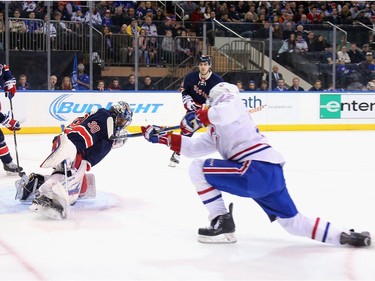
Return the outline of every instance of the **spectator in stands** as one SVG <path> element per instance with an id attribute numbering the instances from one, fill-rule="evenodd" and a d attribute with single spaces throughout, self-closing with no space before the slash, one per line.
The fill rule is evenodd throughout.
<path id="1" fill-rule="evenodd" d="M 176 45 L 177 59 L 178 63 L 180 63 L 187 59 L 191 54 L 190 45 L 190 38 L 189 38 L 186 30 L 182 30 L 179 38 L 178 36 L 176 40 Z"/>
<path id="2" fill-rule="evenodd" d="M 13 18 L 9 20 L 10 41 L 10 48 L 16 50 L 21 50 L 21 49 L 25 50 L 24 46 L 25 48 L 24 36 L 26 32 L 27 31 L 26 26 L 24 21 L 20 19 L 20 10 L 16 9 L 13 14 Z"/>
<path id="3" fill-rule="evenodd" d="M 122 90 L 127 90 L 127 91 L 131 90 L 135 90 L 135 76 L 134 74 L 130 74 L 128 77 L 128 81 L 124 84 L 122 88 L 124 89 Z"/>
<path id="4" fill-rule="evenodd" d="M 48 19 L 48 15 L 45 15 L 44 17 L 43 24 L 35 33 L 39 34 L 39 36 L 44 36 L 44 40 L 37 40 L 37 49 L 44 50 L 46 49 L 46 46 L 43 45 L 44 42 L 46 45 L 47 27 Z M 55 26 L 54 27 L 53 23 L 50 23 L 49 26 L 50 38 L 50 42 L 52 50 L 56 50 L 57 47 L 56 42 L 57 44 L 56 38 L 57 34 Z"/>
<path id="5" fill-rule="evenodd" d="M 111 14 L 111 12 L 108 8 L 103 15 L 102 18 L 102 25 L 111 27 L 115 24 L 113 24 L 113 20 Z"/>
<path id="6" fill-rule="evenodd" d="M 308 50 L 310 53 L 318 51 L 316 49 L 315 43 L 316 43 L 315 35 L 313 31 L 309 31 L 307 34 L 305 41 L 306 41 L 308 48 Z"/>
<path id="7" fill-rule="evenodd" d="M 337 52 L 337 56 L 339 60 L 342 58 L 344 59 L 345 63 L 351 63 L 350 57 L 348 53 L 347 54 L 347 50 L 346 46 L 342 46 L 340 51 Z"/>
<path id="8" fill-rule="evenodd" d="M 114 15 L 110 18 L 112 18 L 112 24 L 116 26 L 119 29 L 123 24 L 127 24 L 128 20 L 126 15 L 123 10 L 123 6 L 121 5 L 116 7 Z M 118 32 L 118 30 L 116 31 L 115 29 L 115 32 Z"/>
<path id="9" fill-rule="evenodd" d="M 286 40 L 291 37 L 290 36 L 291 34 L 295 34 L 295 29 L 294 29 L 292 24 L 291 22 L 287 22 L 285 26 L 287 27 L 283 28 L 283 40 Z"/>
<path id="10" fill-rule="evenodd" d="M 61 15 L 61 20 L 66 21 L 70 21 L 71 19 L 71 15 L 68 10 L 67 8 L 68 6 L 65 2 L 61 1 L 59 3 L 58 1 L 57 9 L 53 12 L 59 12 Z"/>
<path id="11" fill-rule="evenodd" d="M 72 85 L 70 77 L 67 76 L 63 78 L 61 85 L 61 90 L 68 91 L 75 91 Z"/>
<path id="12" fill-rule="evenodd" d="M 282 31 L 280 23 L 277 22 L 273 24 L 273 30 L 272 35 L 274 39 L 277 39 L 282 40 L 283 37 L 282 32 Z"/>
<path id="13" fill-rule="evenodd" d="M 207 37 L 208 41 L 211 46 L 214 46 L 215 42 L 215 37 L 218 36 L 224 36 L 224 32 L 217 27 L 215 22 L 214 19 L 216 19 L 216 13 L 215 11 L 211 11 L 210 14 L 210 18 L 205 22 L 209 23 L 207 25 Z"/>
<path id="14" fill-rule="evenodd" d="M 84 23 L 86 22 L 86 18 L 82 11 L 81 7 L 79 6 L 77 6 L 76 9 L 76 11 L 72 13 L 71 20 L 71 21 L 80 23 Z"/>
<path id="15" fill-rule="evenodd" d="M 342 19 L 338 12 L 337 8 L 333 8 L 331 14 L 327 16 L 326 17 L 326 21 L 327 21 L 335 25 L 341 25 L 342 23 Z"/>
<path id="16" fill-rule="evenodd" d="M 254 80 L 249 80 L 248 85 L 247 91 L 256 91 L 256 85 Z"/>
<path id="17" fill-rule="evenodd" d="M 172 36 L 172 31 L 167 29 L 166 34 L 162 41 L 162 47 L 161 45 L 162 52 L 162 56 L 165 63 L 172 64 L 175 62 L 175 53 L 176 51 L 175 42 Z"/>
<path id="18" fill-rule="evenodd" d="M 113 78 L 108 88 L 108 90 L 113 91 L 118 91 L 122 90 L 121 86 L 120 85 L 119 79 L 117 78 Z"/>
<path id="19" fill-rule="evenodd" d="M 332 46 L 329 45 L 323 53 L 322 51 L 322 63 L 329 64 L 333 64 L 333 61 L 337 59 L 333 57 L 337 57 L 336 56 L 333 52 L 333 50 Z"/>
<path id="20" fill-rule="evenodd" d="M 73 30 L 63 21 L 62 20 L 62 15 L 59 11 L 54 13 L 54 18 L 55 22 L 53 23 L 56 30 L 57 40 L 57 48 L 60 50 L 65 50 L 65 47 L 69 50 L 71 46 L 71 43 L 76 43 L 76 42 L 71 35 L 73 34 Z"/>
<path id="21" fill-rule="evenodd" d="M 169 30 L 173 31 L 172 32 L 172 36 L 175 37 L 177 35 L 177 31 L 174 25 L 171 17 L 166 17 L 164 21 L 165 22 L 162 22 L 158 28 L 158 35 L 166 35 L 166 31 Z"/>
<path id="22" fill-rule="evenodd" d="M 369 81 L 366 86 L 365 91 L 375 91 L 375 83 L 371 81 Z"/>
<path id="23" fill-rule="evenodd" d="M 145 30 L 147 36 L 157 36 L 158 34 L 157 28 L 155 24 L 152 21 L 152 17 L 150 16 L 146 16 L 145 18 L 145 22 L 142 24 L 141 28 Z"/>
<path id="24" fill-rule="evenodd" d="M 158 88 L 152 81 L 151 77 L 147 75 L 144 78 L 143 83 L 140 89 L 141 90 L 147 90 L 151 91 L 158 90 Z"/>
<path id="25" fill-rule="evenodd" d="M 240 92 L 244 92 L 245 90 L 243 84 L 244 83 L 240 80 L 237 80 L 236 82 L 236 86 L 237 86 Z"/>
<path id="26" fill-rule="evenodd" d="M 282 45 L 278 52 L 278 54 L 289 53 L 290 53 L 294 52 L 296 44 L 295 33 L 291 33 L 289 36 L 289 38 L 284 40 Z"/>
<path id="27" fill-rule="evenodd" d="M 89 75 L 84 72 L 85 68 L 83 64 L 81 63 L 79 63 L 77 67 L 78 69 L 77 80 L 78 88 L 77 90 L 81 91 L 90 90 L 90 79 Z"/>
<path id="28" fill-rule="evenodd" d="M 163 12 L 161 8 L 157 8 L 156 14 L 153 16 L 153 20 L 158 28 L 165 19 L 166 17 Z"/>
<path id="29" fill-rule="evenodd" d="M 304 14 L 302 14 L 301 17 L 302 18 L 298 21 L 296 23 L 297 27 L 299 25 L 303 26 L 303 29 L 307 31 L 311 30 L 310 29 L 310 22 L 308 20 L 306 15 Z"/>
<path id="30" fill-rule="evenodd" d="M 303 37 L 302 33 L 297 33 L 297 35 L 295 45 L 295 49 L 294 47 L 295 52 L 300 53 L 304 53 L 308 51 L 308 46 L 306 42 L 303 38 Z"/>
<path id="31" fill-rule="evenodd" d="M 367 52 L 366 56 L 366 60 L 361 62 L 359 66 L 359 70 L 363 77 L 363 83 L 366 83 L 374 78 L 375 78 L 375 70 L 374 66 L 375 66 L 374 62 L 373 53 L 371 52 Z"/>
<path id="32" fill-rule="evenodd" d="M 236 9 L 236 6 L 234 4 L 230 4 L 229 6 L 229 10 L 228 15 L 229 19 L 233 22 L 238 22 L 242 21 L 240 14 Z"/>
<path id="33" fill-rule="evenodd" d="M 143 1 L 139 2 L 138 6 L 135 11 L 135 16 L 139 19 L 143 20 L 146 15 L 147 11 L 146 8 L 145 3 L 146 2 Z"/>
<path id="34" fill-rule="evenodd" d="M 97 86 L 94 88 L 94 91 L 106 91 L 105 84 L 104 80 L 98 80 Z"/>
<path id="35" fill-rule="evenodd" d="M 307 18 L 311 24 L 319 24 L 320 22 L 321 15 L 316 6 L 313 6 L 309 13 L 307 14 Z"/>
<path id="36" fill-rule="evenodd" d="M 288 89 L 285 85 L 285 80 L 283 78 L 279 78 L 277 84 L 277 86 L 272 90 L 277 92 L 284 91 L 288 91 Z"/>
<path id="37" fill-rule="evenodd" d="M 355 43 L 351 43 L 351 47 L 349 51 L 348 50 L 348 54 L 350 58 L 351 63 L 360 63 L 362 60 L 361 52 L 360 51 L 357 47 L 357 44 Z"/>
<path id="38" fill-rule="evenodd" d="M 52 91 L 56 90 L 60 90 L 60 88 L 57 84 L 57 76 L 53 75 L 51 75 L 49 81 L 49 86 L 48 90 Z"/>
<path id="39" fill-rule="evenodd" d="M 181 7 L 184 11 L 184 20 L 191 20 L 191 16 L 192 14 L 198 6 L 194 1 L 184 1 L 180 4 L 181 6 Z"/>
<path id="40" fill-rule="evenodd" d="M 149 38 L 146 35 L 146 30 L 142 28 L 141 27 L 140 32 L 138 39 L 138 58 L 139 64 L 149 66 L 149 56 L 147 47 Z"/>
<path id="41" fill-rule="evenodd" d="M 33 11 L 29 13 L 29 20 L 27 20 L 25 21 L 26 31 L 27 32 L 25 48 L 28 50 L 37 50 L 38 40 L 42 40 L 41 39 L 37 31 L 39 27 L 38 25 L 38 21 L 35 19 L 36 15 L 34 11 Z"/>
<path id="42" fill-rule="evenodd" d="M 30 85 L 27 81 L 27 76 L 25 74 L 21 74 L 19 77 L 17 85 L 17 90 L 20 91 L 26 91 L 31 89 Z"/>
<path id="43" fill-rule="evenodd" d="M 90 15 L 91 17 L 93 26 L 97 29 L 100 30 L 102 29 L 102 18 L 100 14 L 94 6 L 91 11 L 92 12 L 88 11 L 85 14 L 85 23 L 89 23 L 90 21 Z"/>
<path id="44" fill-rule="evenodd" d="M 23 1 L 22 6 L 22 10 L 26 13 L 34 12 L 36 8 L 36 3 L 33 1 Z"/>
<path id="45" fill-rule="evenodd" d="M 254 34 L 253 37 L 256 38 L 264 39 L 269 38 L 270 23 L 269 21 L 265 21 L 262 25 L 262 27 L 257 30 Z M 275 32 L 274 33 L 274 28 L 273 31 L 273 36 Z M 279 30 L 281 31 L 280 28 Z"/>
<path id="46" fill-rule="evenodd" d="M 322 86 L 322 84 L 320 80 L 316 80 L 312 87 L 308 90 L 311 91 L 322 91 L 324 90 Z"/>
<path id="47" fill-rule="evenodd" d="M 369 44 L 365 44 L 362 46 L 361 57 L 362 57 L 361 61 L 366 61 L 366 55 L 369 51 L 370 52 Z"/>
<path id="48" fill-rule="evenodd" d="M 257 90 L 258 91 L 268 91 L 269 89 L 268 85 L 268 81 L 264 80 L 262 80 L 260 86 Z"/>
<path id="49" fill-rule="evenodd" d="M 303 89 L 299 84 L 300 81 L 298 77 L 294 77 L 292 81 L 292 85 L 293 84 L 288 90 L 289 91 L 304 91 L 304 87 Z"/>
<path id="50" fill-rule="evenodd" d="M 127 31 L 128 35 L 133 35 L 133 36 L 137 33 L 138 35 L 141 28 L 138 26 L 137 25 L 137 20 L 136 18 L 132 18 L 131 23 L 131 24 L 127 26 Z"/>
<path id="51" fill-rule="evenodd" d="M 315 45 L 315 51 L 320 52 L 322 52 L 326 51 L 331 48 L 330 44 L 327 42 L 326 38 L 322 35 L 318 35 L 315 42 L 314 47 Z"/>
<path id="52" fill-rule="evenodd" d="M 283 76 L 279 71 L 279 67 L 276 65 L 275 64 L 272 68 L 272 72 L 268 75 L 267 80 L 268 82 L 269 80 L 269 76 L 271 76 L 271 88 L 274 89 L 277 85 L 279 79 L 282 78 L 283 78 Z"/>
<path id="53" fill-rule="evenodd" d="M 358 81 L 358 75 L 355 70 L 350 69 L 346 64 L 345 58 L 343 57 L 342 57 L 338 59 L 338 64 L 336 70 L 337 79 L 339 88 L 347 88 L 348 84 L 352 83 L 350 82 Z"/>
<path id="54" fill-rule="evenodd" d="M 116 60 L 117 56 L 117 55 L 115 51 L 115 46 L 110 27 L 104 25 L 102 31 L 103 38 L 104 42 L 105 54 L 105 60 L 118 61 Z"/>
<path id="55" fill-rule="evenodd" d="M 156 12 L 154 8 L 153 9 L 151 1 L 146 1 L 145 3 L 146 13 L 150 12 L 152 13 L 151 18 L 152 16 L 152 15 L 156 14 Z"/>

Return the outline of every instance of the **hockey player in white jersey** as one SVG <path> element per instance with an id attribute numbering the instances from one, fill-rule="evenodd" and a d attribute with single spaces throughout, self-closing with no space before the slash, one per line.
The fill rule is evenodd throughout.
<path id="1" fill-rule="evenodd" d="M 222 197 L 222 192 L 227 192 L 238 196 L 252 198 L 267 214 L 271 222 L 276 221 L 288 232 L 294 235 L 308 237 L 314 240 L 335 245 L 369 246 L 371 242 L 370 232 L 356 232 L 335 226 L 320 218 L 309 218 L 299 212 L 288 192 L 285 181 L 283 171 L 284 157 L 271 146 L 265 136 L 261 134 L 241 100 L 237 86 L 223 82 L 211 89 L 207 104 L 194 112 L 189 112 L 183 120 L 181 125 L 185 130 L 193 132 L 203 126 L 207 126 L 207 132 L 196 138 L 191 138 L 169 132 L 162 132 L 158 126 L 146 126 L 141 128 L 146 139 L 153 143 L 161 143 L 169 146 L 171 150 L 178 152 L 185 156 L 195 158 L 210 154 L 218 151 L 223 159 L 194 159 L 189 170 L 191 180 L 196 189 L 198 195 L 208 211 L 210 223 L 209 228 L 198 228 L 198 241 L 205 243 L 236 243 L 235 230 L 235 225 L 232 212 L 233 204 L 229 204 L 229 212 Z"/>

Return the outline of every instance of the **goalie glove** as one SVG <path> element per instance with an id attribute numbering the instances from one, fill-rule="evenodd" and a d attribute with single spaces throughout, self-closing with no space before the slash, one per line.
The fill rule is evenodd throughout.
<path id="1" fill-rule="evenodd" d="M 141 126 L 141 130 L 143 135 L 146 140 L 152 143 L 158 143 L 166 145 L 169 147 L 171 146 L 171 138 L 172 132 L 160 131 L 164 128 L 159 126 L 153 125 L 150 125 L 146 126 Z"/>
<path id="2" fill-rule="evenodd" d="M 15 78 L 12 78 L 7 81 L 5 81 L 4 86 L 5 97 L 9 97 L 7 98 L 12 99 L 16 92 L 16 82 Z"/>
<path id="3" fill-rule="evenodd" d="M 4 120 L 2 121 L 2 125 L 3 125 L 7 128 L 12 131 L 16 131 L 21 129 L 19 121 L 15 120 L 10 117 L 10 112 L 8 111 L 7 115 L 4 115 Z"/>

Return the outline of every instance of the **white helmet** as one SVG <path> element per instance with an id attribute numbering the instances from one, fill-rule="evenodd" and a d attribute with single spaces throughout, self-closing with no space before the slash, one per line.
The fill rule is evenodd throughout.
<path id="1" fill-rule="evenodd" d="M 239 91 L 237 86 L 236 85 L 225 82 L 221 82 L 215 86 L 210 90 L 208 99 L 211 105 L 213 101 L 214 102 L 217 97 L 224 93 L 239 94 Z"/>

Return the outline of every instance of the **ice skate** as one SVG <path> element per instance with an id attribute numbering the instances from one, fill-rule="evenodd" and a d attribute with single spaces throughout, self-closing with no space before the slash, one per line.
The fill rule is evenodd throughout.
<path id="1" fill-rule="evenodd" d="M 170 160 L 169 167 L 176 167 L 177 165 L 178 163 L 179 165 L 180 159 L 180 154 L 176 152 L 174 152 L 171 157 Z"/>
<path id="2" fill-rule="evenodd" d="M 52 199 L 49 198 L 45 196 L 41 196 L 36 198 L 32 201 L 32 205 L 28 208 L 33 211 L 41 215 L 52 219 L 59 220 L 66 218 L 66 214 L 62 207 L 54 203 L 53 203 Z"/>
<path id="3" fill-rule="evenodd" d="M 355 232 L 354 231 L 352 228 L 350 231 L 350 234 L 343 232 L 341 233 L 340 238 L 340 244 L 344 245 L 346 244 L 357 247 L 370 246 L 371 244 L 371 238 L 370 233 L 366 231 L 361 233 Z"/>
<path id="4" fill-rule="evenodd" d="M 15 163 L 11 162 L 9 163 L 3 163 L 3 167 L 6 172 L 7 176 L 8 175 L 14 176 L 20 174 L 18 173 L 23 171 L 23 169 L 21 166 L 17 166 Z"/>
<path id="5" fill-rule="evenodd" d="M 210 227 L 206 228 L 199 228 L 198 233 L 199 234 L 198 239 L 199 242 L 212 244 L 213 243 L 235 243 L 237 240 L 234 233 L 235 231 L 235 224 L 232 215 L 233 203 L 229 203 L 229 213 L 224 215 L 220 215 L 211 221 Z"/>
<path id="6" fill-rule="evenodd" d="M 34 199 L 35 193 L 38 189 L 44 182 L 45 181 L 45 177 L 44 176 L 39 174 L 31 173 L 28 178 L 25 174 L 20 180 L 17 180 L 15 184 L 16 188 L 16 194 L 15 199 L 18 199 L 22 201 L 31 201 Z"/>

